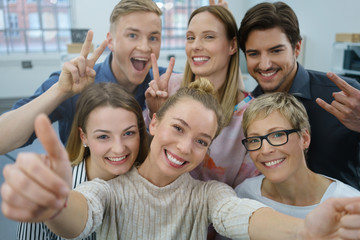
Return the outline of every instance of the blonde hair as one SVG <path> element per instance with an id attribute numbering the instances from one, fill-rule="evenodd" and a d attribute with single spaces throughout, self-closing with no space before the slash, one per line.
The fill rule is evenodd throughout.
<path id="1" fill-rule="evenodd" d="M 218 99 L 223 109 L 224 113 L 224 121 L 225 125 L 228 125 L 232 119 L 234 107 L 237 103 L 239 84 L 240 78 L 239 71 L 240 67 L 239 62 L 239 51 L 237 50 L 230 58 L 226 79 L 225 83 L 221 86 L 217 93 Z M 221 21 L 226 31 L 227 37 L 229 41 L 236 39 L 237 44 L 236 48 L 238 48 L 238 30 L 236 22 L 233 16 L 225 7 L 214 5 L 197 8 L 193 13 L 192 13 L 188 21 L 188 25 L 189 25 L 193 17 L 199 13 L 205 12 L 209 12 Z M 187 61 L 186 64 L 183 79 L 181 86 L 187 86 L 191 82 L 195 81 L 195 76 L 190 67 L 189 63 Z"/>
<path id="2" fill-rule="evenodd" d="M 308 129 L 310 135 L 310 126 L 307 113 L 305 108 L 302 103 L 298 100 L 292 95 L 284 92 L 276 92 L 274 93 L 270 93 L 264 94 L 252 101 L 246 109 L 243 115 L 242 125 L 244 132 L 246 138 L 247 136 L 247 132 L 250 125 L 254 121 L 260 119 L 264 119 L 272 113 L 278 111 L 282 116 L 288 120 L 293 128 L 298 129 Z"/>
<path id="3" fill-rule="evenodd" d="M 76 105 L 76 112 L 75 114 L 66 148 L 68 152 L 71 163 L 73 166 L 78 164 L 85 158 L 91 155 L 90 149 L 83 146 L 80 136 L 79 127 L 86 133 L 86 128 L 89 115 L 95 108 L 99 107 L 110 106 L 116 108 L 122 108 L 134 113 L 136 115 L 140 138 L 140 144 L 139 152 L 135 161 L 135 165 L 140 165 L 145 159 L 148 153 L 148 147 L 146 127 L 144 121 L 141 107 L 133 96 L 127 92 L 118 84 L 106 82 L 92 84 L 81 93 Z"/>
<path id="4" fill-rule="evenodd" d="M 222 109 L 216 97 L 216 92 L 212 83 L 208 79 L 204 78 L 200 78 L 185 87 L 181 87 L 174 95 L 170 96 L 167 100 L 158 111 L 156 114 L 156 119 L 161 120 L 165 113 L 179 101 L 185 98 L 191 98 L 201 103 L 208 109 L 212 110 L 215 114 L 217 118 L 217 130 L 214 138 L 219 135 L 224 125 L 223 122 Z"/>
<path id="5" fill-rule="evenodd" d="M 155 2 L 151 0 L 121 0 L 114 8 L 110 16 L 110 32 L 114 32 L 118 19 L 122 16 L 135 12 L 143 11 L 144 12 L 152 12 L 156 14 L 160 17 L 162 14 L 162 12 Z"/>

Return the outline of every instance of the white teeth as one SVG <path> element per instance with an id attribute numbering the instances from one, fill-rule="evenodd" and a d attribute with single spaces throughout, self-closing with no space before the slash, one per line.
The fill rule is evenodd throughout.
<path id="1" fill-rule="evenodd" d="M 111 161 L 116 162 L 120 161 L 126 158 L 126 156 L 122 156 L 124 157 L 107 157 L 107 159 Z"/>
<path id="2" fill-rule="evenodd" d="M 146 61 L 147 63 L 148 59 L 149 58 L 135 57 L 132 59 L 139 61 Z"/>
<path id="3" fill-rule="evenodd" d="M 262 76 L 269 77 L 275 74 L 276 72 L 275 70 L 274 72 L 268 73 L 261 73 Z"/>
<path id="4" fill-rule="evenodd" d="M 170 162 L 171 162 L 177 165 L 182 165 L 184 162 L 179 161 L 169 154 L 167 152 L 166 155 Z"/>
<path id="5" fill-rule="evenodd" d="M 210 58 L 202 57 L 195 57 L 192 59 L 196 62 L 201 61 L 206 61 Z"/>
<path id="6" fill-rule="evenodd" d="M 284 161 L 284 159 L 281 159 L 272 161 L 268 162 L 265 162 L 264 164 L 269 167 L 272 166 L 273 166 L 280 163 L 280 162 Z"/>

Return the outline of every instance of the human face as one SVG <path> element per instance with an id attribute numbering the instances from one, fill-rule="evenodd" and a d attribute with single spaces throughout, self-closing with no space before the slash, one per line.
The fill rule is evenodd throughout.
<path id="1" fill-rule="evenodd" d="M 194 16 L 190 22 L 188 28 L 186 35 L 186 43 L 185 48 L 187 56 L 187 60 L 193 73 L 195 74 L 196 78 L 201 77 L 206 77 L 214 84 L 216 89 L 219 89 L 223 84 L 226 78 L 228 68 L 231 56 L 236 53 L 237 49 L 236 39 L 228 40 L 227 38 L 227 34 L 223 23 L 210 12 L 201 12 Z"/>
<path id="2" fill-rule="evenodd" d="M 87 174 L 89 179 L 93 179 L 97 177 L 106 180 L 125 173 L 131 168 L 137 157 L 139 150 L 140 136 L 136 116 L 134 113 L 122 108 L 114 108 L 110 106 L 102 106 L 94 109 L 89 115 L 86 126 L 86 133 L 80 128 L 80 135 L 82 142 L 88 146 L 91 152 L 90 157 L 87 161 Z"/>
<path id="3" fill-rule="evenodd" d="M 265 140 L 262 141 L 262 147 L 258 150 L 249 152 L 250 156 L 258 170 L 263 173 L 268 180 L 274 183 L 278 183 L 283 182 L 297 176 L 306 168 L 304 150 L 310 145 L 310 136 L 308 130 L 302 130 L 300 133 L 300 137 L 298 133 L 293 133 L 288 135 L 288 141 L 286 144 L 279 146 L 272 146 Z M 280 130 L 293 129 L 293 127 L 285 117 L 276 110 L 264 119 L 257 119 L 250 124 L 247 133 L 248 137 L 265 135 L 271 132 Z"/>
<path id="4" fill-rule="evenodd" d="M 286 35 L 279 27 L 263 30 L 255 30 L 250 33 L 245 44 L 248 73 L 256 80 L 263 90 L 265 92 L 287 92 L 291 86 L 297 70 L 296 59 L 300 52 L 301 40 L 296 44 L 295 49 L 293 49 Z"/>
<path id="5" fill-rule="evenodd" d="M 107 36 L 109 44 L 108 45 L 113 53 L 113 58 L 111 64 L 112 70 L 118 82 L 129 91 L 133 92 L 137 86 L 143 82 L 151 66 L 150 55 L 152 53 L 159 57 L 161 41 L 161 22 L 160 18 L 157 14 L 150 12 L 143 12 L 141 11 L 128 14 L 120 17 L 117 21 L 114 32 L 109 32 Z"/>
<path id="6" fill-rule="evenodd" d="M 170 107 L 164 115 L 161 120 L 153 119 L 150 125 L 150 132 L 154 137 L 151 144 L 151 150 L 149 155 L 142 166 L 146 166 L 149 174 L 148 177 L 155 184 L 164 186 L 172 182 L 182 174 L 190 171 L 200 164 L 203 160 L 217 129 L 217 119 L 215 113 L 211 110 L 205 107 L 202 103 L 190 98 L 184 98 L 179 100 L 174 106 Z"/>

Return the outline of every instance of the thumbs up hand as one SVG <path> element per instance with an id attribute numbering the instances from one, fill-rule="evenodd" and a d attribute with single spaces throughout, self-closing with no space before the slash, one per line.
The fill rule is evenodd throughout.
<path id="1" fill-rule="evenodd" d="M 58 138 L 49 120 L 46 115 L 42 114 L 37 117 L 35 121 L 35 131 L 47 154 L 25 153 L 21 153 L 18 155 L 15 163 L 5 166 L 3 173 L 5 179 L 4 183 L 1 187 L 2 202 L 1 207 L 3 214 L 8 218 L 17 221 L 27 221 L 36 222 L 48 220 L 62 209 L 69 193 L 71 189 L 72 176 L 72 172 L 69 159 L 66 150 Z"/>

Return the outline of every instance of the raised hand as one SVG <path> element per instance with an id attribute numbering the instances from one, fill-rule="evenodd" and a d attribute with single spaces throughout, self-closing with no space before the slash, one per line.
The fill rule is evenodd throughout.
<path id="1" fill-rule="evenodd" d="M 88 85 L 94 82 L 96 74 L 95 70 L 93 68 L 96 62 L 101 55 L 105 49 L 107 45 L 107 40 L 104 40 L 100 46 L 94 51 L 92 55 L 88 58 L 90 51 L 93 38 L 93 31 L 89 30 L 79 56 L 67 62 L 63 65 L 59 80 L 59 86 L 62 91 L 66 93 L 74 95 L 79 93 Z"/>
<path id="2" fill-rule="evenodd" d="M 171 75 L 175 64 L 175 59 L 172 57 L 170 60 L 169 65 L 165 73 L 161 76 L 159 76 L 159 71 L 157 61 L 155 54 L 151 54 L 151 56 L 153 75 L 154 79 L 149 83 L 149 87 L 146 91 L 145 94 L 147 105 L 149 109 L 150 113 L 150 117 L 154 112 L 155 114 L 158 110 L 166 100 L 168 97 L 168 86 L 170 78 Z"/>
<path id="3" fill-rule="evenodd" d="M 215 0 L 209 0 L 209 5 L 219 5 L 224 7 L 228 9 L 228 5 L 227 1 L 223 0 L 225 1 L 221 0 L 218 0 L 218 2 L 217 4 Z"/>
<path id="4" fill-rule="evenodd" d="M 332 81 L 339 87 L 341 91 L 333 93 L 334 100 L 332 101 L 331 105 L 327 103 L 323 100 L 319 98 L 316 99 L 317 104 L 324 109 L 335 116 L 341 123 L 351 130 L 355 131 L 360 132 L 360 90 L 357 89 L 351 86 L 346 82 L 335 74 L 333 73 L 327 73 L 328 78 Z"/>
<path id="5" fill-rule="evenodd" d="M 42 114 L 37 117 L 35 121 L 35 131 L 39 139 L 48 155 L 43 155 L 32 153 L 23 153 L 19 154 L 14 164 L 5 166 L 3 173 L 5 181 L 1 188 L 2 202 L 1 206 L 3 214 L 7 217 L 16 221 L 30 221 L 34 222 L 48 220 L 64 207 L 64 203 L 71 189 L 72 173 L 70 164 L 66 150 L 59 140 L 46 115 Z"/>

